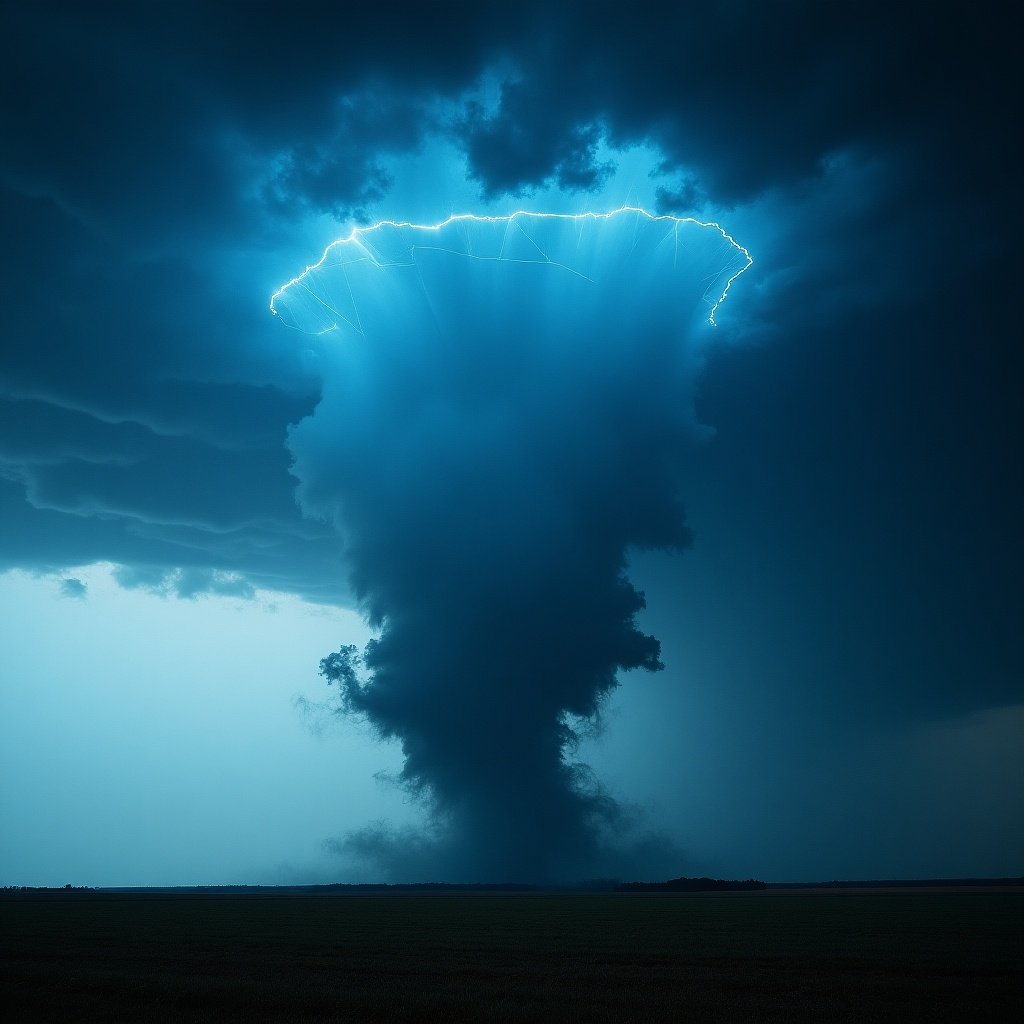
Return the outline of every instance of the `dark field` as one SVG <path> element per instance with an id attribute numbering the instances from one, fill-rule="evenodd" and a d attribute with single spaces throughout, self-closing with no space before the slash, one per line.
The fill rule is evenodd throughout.
<path id="1" fill-rule="evenodd" d="M 772 892 L 752 894 L 278 895 L 3 894 L 0 898 L 0 1006 L 11 1021 L 601 1021 L 1016 1021 L 1021 1007 L 1024 894 L 1017 892 Z"/>

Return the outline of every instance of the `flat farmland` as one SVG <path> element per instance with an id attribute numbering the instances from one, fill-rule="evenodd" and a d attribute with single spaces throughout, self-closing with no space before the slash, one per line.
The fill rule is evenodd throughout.
<path id="1" fill-rule="evenodd" d="M 1012 891 L 771 891 L 747 894 L 274 894 L 6 893 L 0 896 L 0 1004 L 13 1021 L 554 1021 L 605 1022 L 700 1021 L 1016 1021 L 1021 1006 L 1024 948 L 1024 892 Z"/>

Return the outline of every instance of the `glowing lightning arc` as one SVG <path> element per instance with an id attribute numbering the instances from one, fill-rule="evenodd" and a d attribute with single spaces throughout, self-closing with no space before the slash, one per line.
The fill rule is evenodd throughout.
<path id="1" fill-rule="evenodd" d="M 633 213 L 644 217 L 653 222 L 671 222 L 677 225 L 688 224 L 717 231 L 728 244 L 744 257 L 746 264 L 728 278 L 721 293 L 711 307 L 707 323 L 716 328 L 716 312 L 726 299 L 733 284 L 754 263 L 750 252 L 718 223 L 701 221 L 695 218 L 653 214 L 640 207 L 624 206 L 615 210 L 603 213 L 590 212 L 577 214 L 519 211 L 506 215 L 455 214 L 436 224 L 424 225 L 400 221 L 382 220 L 368 226 L 353 228 L 349 235 L 329 243 L 319 260 L 279 287 L 270 298 L 269 307 L 272 314 L 278 317 L 277 302 L 293 287 L 306 287 L 305 280 L 309 275 L 322 268 L 334 250 L 347 245 L 357 246 L 375 263 L 372 251 L 363 241 L 364 237 L 382 228 L 407 229 L 428 232 L 439 232 L 453 223 L 466 222 L 497 223 L 505 222 L 509 227 L 522 218 L 551 219 L 570 221 L 593 220 L 607 220 L 624 213 Z M 499 255 L 496 260 L 504 258 Z"/>

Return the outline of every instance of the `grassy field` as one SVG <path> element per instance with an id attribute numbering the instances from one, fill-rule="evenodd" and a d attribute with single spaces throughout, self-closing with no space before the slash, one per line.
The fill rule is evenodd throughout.
<path id="1" fill-rule="evenodd" d="M 0 1003 L 10 1021 L 577 1021 L 581 1022 L 724 1021 L 1015 1021 L 1021 1006 L 1024 894 L 1017 892 L 773 892 L 750 894 L 692 895 L 658 894 L 279 895 L 167 896 L 112 894 L 16 894 L 0 896 Z"/>

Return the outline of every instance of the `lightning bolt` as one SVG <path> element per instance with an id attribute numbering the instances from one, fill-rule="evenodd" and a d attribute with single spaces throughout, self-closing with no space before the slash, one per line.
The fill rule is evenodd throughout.
<path id="1" fill-rule="evenodd" d="M 707 323 L 717 328 L 716 313 L 726 299 L 732 286 L 753 264 L 751 253 L 718 223 L 694 218 L 654 214 L 642 208 L 627 205 L 611 211 L 570 214 L 519 210 L 507 215 L 454 214 L 439 223 L 427 225 L 404 221 L 382 220 L 368 226 L 353 228 L 349 235 L 331 242 L 324 251 L 320 259 L 280 286 L 270 298 L 269 307 L 272 314 L 278 317 L 277 303 L 291 288 L 306 289 L 331 312 L 350 323 L 341 313 L 328 305 L 307 286 L 307 277 L 328 265 L 334 254 L 347 245 L 359 250 L 363 259 L 368 259 L 377 267 L 396 264 L 382 264 L 373 251 L 371 235 L 382 228 L 406 229 L 438 234 L 453 223 L 506 223 L 506 237 L 513 228 L 519 228 L 538 251 L 538 260 L 514 260 L 499 253 L 497 257 L 475 256 L 468 250 L 461 254 L 483 260 L 546 263 L 576 273 L 573 269 L 551 261 L 525 229 L 524 222 L 547 219 L 570 221 L 608 220 L 623 214 L 634 214 L 655 222 L 671 223 L 676 227 L 686 224 L 717 231 L 729 248 L 731 258 L 740 253 L 745 264 L 727 279 L 721 292 L 711 304 Z M 410 255 L 418 248 L 429 248 L 425 246 L 413 246 Z M 318 333 L 326 333 L 335 328 L 329 327 Z M 358 330 L 358 324 L 351 324 Z"/>

